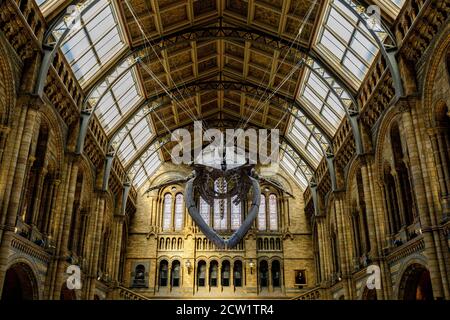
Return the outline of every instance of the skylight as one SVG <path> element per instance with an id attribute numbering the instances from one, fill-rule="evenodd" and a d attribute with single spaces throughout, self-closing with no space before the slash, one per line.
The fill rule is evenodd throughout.
<path id="1" fill-rule="evenodd" d="M 97 88 L 98 92 L 94 94 L 99 98 L 96 113 L 96 114 L 108 134 L 114 126 L 117 125 L 122 116 L 139 103 L 143 98 L 138 85 L 134 68 L 133 68 L 123 73 L 117 81 L 115 81 L 113 85 L 109 80 L 107 80 Z"/>
<path id="2" fill-rule="evenodd" d="M 323 155 L 323 153 L 320 146 L 308 128 L 302 123 L 296 119 L 292 123 L 290 133 L 289 131 L 289 136 L 297 146 L 303 149 L 308 151 L 309 155 L 312 155 L 311 159 L 316 167 L 317 167 Z"/>
<path id="3" fill-rule="evenodd" d="M 291 156 L 285 152 L 283 152 L 283 155 L 281 159 L 281 165 L 295 180 L 302 188 L 302 189 L 306 189 L 308 186 L 308 182 L 305 176 L 298 169 L 297 165 Z"/>
<path id="4" fill-rule="evenodd" d="M 292 176 L 297 183 L 303 190 L 307 188 L 309 184 L 309 181 L 313 178 L 313 173 L 305 163 L 295 151 L 284 143 L 281 147 L 281 158 L 280 162 L 281 166 L 286 172 Z"/>
<path id="5" fill-rule="evenodd" d="M 375 41 L 358 17 L 354 14 L 338 0 L 332 0 L 326 13 L 323 25 L 320 32 L 317 45 L 317 49 L 328 59 L 345 74 L 351 77 L 352 83 L 355 87 L 359 87 L 367 72 L 375 58 L 379 50 Z"/>
<path id="6" fill-rule="evenodd" d="M 148 150 L 149 155 L 145 160 L 145 157 L 141 157 L 133 166 L 136 171 L 134 178 L 132 182 L 138 189 L 153 175 L 153 173 L 157 170 L 161 164 L 161 160 L 160 160 L 158 151 L 155 151 L 154 146 Z"/>
<path id="7" fill-rule="evenodd" d="M 324 125 L 334 134 L 345 115 L 345 109 L 339 98 L 334 94 L 326 84 L 323 79 L 309 69 L 307 69 L 305 75 L 304 80 L 298 93 L 298 99 L 302 101 L 304 105 L 317 115 L 320 121 L 325 122 Z M 331 82 L 333 87 L 335 87 L 335 83 L 332 77 L 325 73 L 324 78 Z M 347 93 L 342 93 L 341 98 L 348 98 Z M 315 63 L 313 67 L 317 66 Z"/>
<path id="8" fill-rule="evenodd" d="M 128 132 L 117 151 L 118 156 L 126 166 L 136 152 L 142 149 L 146 143 L 150 141 L 152 134 L 148 117 L 144 115 L 142 111 L 140 112 L 142 119 L 134 125 L 128 123 L 125 128 Z"/>
<path id="9" fill-rule="evenodd" d="M 116 15 L 110 2 L 106 0 L 99 0 L 82 14 L 81 19 L 81 28 L 75 30 L 68 35 L 61 46 L 61 50 L 69 63 L 76 77 L 82 86 L 89 80 L 116 56 L 125 46 L 119 28 Z M 55 29 L 63 29 L 62 26 Z"/>

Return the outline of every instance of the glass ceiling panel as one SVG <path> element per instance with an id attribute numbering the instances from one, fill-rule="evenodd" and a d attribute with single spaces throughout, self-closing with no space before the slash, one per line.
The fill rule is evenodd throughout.
<path id="1" fill-rule="evenodd" d="M 108 79 L 96 89 L 95 97 L 98 98 L 93 101 L 99 101 L 95 112 L 108 135 L 111 130 L 127 112 L 139 103 L 143 99 L 143 95 L 140 91 L 139 84 L 138 86 L 134 67 L 133 67 L 122 75 L 112 86 Z"/>
<path id="2" fill-rule="evenodd" d="M 330 86 L 336 89 L 340 88 L 337 84 L 334 79 L 324 72 L 323 77 L 320 77 L 308 68 L 305 73 L 304 80 L 301 85 L 297 98 L 298 99 L 315 114 L 318 115 L 318 118 L 330 132 L 335 133 L 345 115 L 345 108 L 348 106 L 344 106 L 334 92 L 330 90 Z M 344 102 L 348 100 L 350 96 L 345 92 L 341 92 L 340 97 Z M 318 68 L 317 64 L 313 62 L 312 67 L 314 70 Z"/>
<path id="3" fill-rule="evenodd" d="M 134 125 L 127 124 L 126 128 L 129 133 L 128 133 L 117 151 L 117 153 L 121 161 L 127 166 L 129 162 L 133 157 L 136 152 L 142 148 L 145 144 L 149 142 L 152 136 L 152 133 L 150 129 L 150 125 L 148 117 L 144 117 L 139 122 Z"/>
<path id="4" fill-rule="evenodd" d="M 116 15 L 110 1 L 104 0 L 99 0 L 81 16 L 81 28 L 75 30 L 68 35 L 62 44 L 61 49 L 72 69 L 76 77 L 82 86 L 96 74 L 106 64 L 111 61 L 114 56 L 125 47 L 125 44 L 119 28 Z M 55 28 L 60 30 L 60 27 Z"/>
<path id="5" fill-rule="evenodd" d="M 318 38 L 317 49 L 343 73 L 347 76 L 351 77 L 353 85 L 358 88 L 378 53 L 379 50 L 376 43 L 365 26 L 358 19 L 355 15 L 342 4 L 340 0 L 332 0 L 326 14 L 322 28 Z"/>
<path id="6" fill-rule="evenodd" d="M 287 153 L 283 151 L 282 156 L 282 157 L 280 162 L 282 167 L 287 171 L 302 188 L 303 190 L 307 188 L 308 186 L 308 182 L 306 178 L 298 168 L 295 162 L 291 156 Z"/>
<path id="7" fill-rule="evenodd" d="M 137 172 L 133 181 L 134 185 L 139 189 L 147 180 L 151 178 L 151 177 L 159 167 L 161 165 L 161 161 L 158 152 L 154 152 L 145 160 L 142 159 L 138 160 L 134 166 L 136 168 L 140 167 Z"/>
<path id="8" fill-rule="evenodd" d="M 309 183 L 313 176 L 313 173 L 310 169 L 300 157 L 300 156 L 296 154 L 294 150 L 284 143 L 281 147 L 281 158 L 280 162 L 281 166 L 287 173 L 291 175 L 301 188 L 304 190 L 308 187 Z"/>
<path id="9" fill-rule="evenodd" d="M 288 135 L 291 140 L 301 149 L 307 150 L 310 156 L 312 161 L 316 167 L 318 166 L 323 154 L 322 150 L 320 146 L 315 138 L 310 131 L 302 122 L 297 119 L 295 119 L 292 123 L 290 131 Z"/>

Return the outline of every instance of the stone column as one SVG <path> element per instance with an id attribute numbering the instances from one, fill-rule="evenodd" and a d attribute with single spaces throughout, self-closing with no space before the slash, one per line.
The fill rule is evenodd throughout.
<path id="1" fill-rule="evenodd" d="M 52 180 L 46 191 L 47 195 L 46 202 L 43 208 L 44 211 L 41 213 L 38 224 L 42 230 L 43 233 L 47 236 L 48 236 L 50 224 L 51 222 L 51 214 L 54 203 L 56 193 L 54 180 Z"/>
<path id="2" fill-rule="evenodd" d="M 68 244 L 73 207 L 75 195 L 78 172 L 78 156 L 74 155 L 70 155 L 69 166 L 67 181 L 67 193 L 66 200 L 63 204 L 64 215 L 59 220 L 59 225 L 57 225 L 57 258 L 54 279 L 53 291 L 52 292 L 53 299 L 59 299 L 62 286 L 66 276 L 65 270 L 68 265 L 66 260 L 69 254 L 68 249 Z"/>
<path id="3" fill-rule="evenodd" d="M 13 183 L 17 161 L 21 144 L 22 137 L 25 126 L 28 111 L 28 107 L 22 103 L 24 99 L 23 96 L 17 104 L 17 120 L 9 136 L 3 155 L 1 166 L 2 169 L 0 173 L 0 193 L 2 196 L 0 199 L 1 206 L 0 217 L 0 225 L 4 226 L 7 218 L 10 195 L 12 191 L 11 187 Z M 4 230 L 0 228 L 0 240 Z"/>
<path id="4" fill-rule="evenodd" d="M 122 235 L 123 225 L 125 218 L 125 216 L 120 214 L 116 214 L 114 218 L 114 228 L 116 229 L 114 241 L 115 246 L 114 249 L 113 263 L 112 276 L 113 281 L 118 281 L 119 277 L 119 269 L 120 257 L 122 242 Z"/>
<path id="5" fill-rule="evenodd" d="M 105 213 L 105 201 L 103 193 L 98 191 L 97 195 L 95 211 L 95 225 L 93 237 L 93 242 L 91 246 L 91 253 L 89 259 L 90 264 L 89 273 L 89 282 L 86 291 L 88 292 L 87 299 L 92 300 L 94 299 L 95 291 L 95 286 L 97 275 L 99 260 L 99 256 L 102 239 L 101 237 L 103 233 L 103 224 Z"/>
<path id="6" fill-rule="evenodd" d="M 44 180 L 46 176 L 47 172 L 47 168 L 42 168 L 39 173 L 37 184 L 36 197 L 34 200 L 32 217 L 31 221 L 33 226 L 37 226 L 40 210 L 41 203 L 42 199 Z M 41 231 L 43 230 L 38 230 Z"/>
<path id="7" fill-rule="evenodd" d="M 8 189 L 12 192 L 9 194 L 3 194 L 4 199 L 9 199 L 9 203 L 4 204 L 1 224 L 2 228 L 0 250 L 0 295 L 1 297 L 8 258 L 9 248 L 17 218 L 20 201 L 22 196 L 22 192 L 31 144 L 32 136 L 36 123 L 39 123 L 40 116 L 38 110 L 42 102 L 40 99 L 27 97 L 23 97 L 24 100 L 18 105 L 26 110 L 23 127 L 23 131 L 18 129 L 18 133 L 22 132 L 21 136 L 17 136 L 15 148 L 17 151 L 17 159 L 12 155 L 11 165 L 9 174 L 14 174 L 10 177 L 13 184 L 6 185 L 4 190 Z"/>
<path id="8" fill-rule="evenodd" d="M 371 251 L 370 253 L 373 257 L 373 255 L 379 256 L 378 247 L 378 243 L 377 232 L 375 227 L 376 225 L 375 221 L 373 205 L 372 200 L 372 192 L 370 188 L 369 178 L 367 165 L 365 158 L 362 162 L 361 171 L 361 175 L 363 183 L 363 189 L 365 202 L 366 216 L 369 234 L 369 239 Z"/>
<path id="9" fill-rule="evenodd" d="M 448 171 L 449 165 L 447 162 L 447 157 L 444 153 L 448 152 L 446 144 L 444 145 L 442 144 L 442 140 L 439 144 L 438 140 L 441 140 L 441 135 L 440 130 L 436 128 L 437 129 L 430 129 L 428 133 L 430 138 L 433 149 L 434 159 L 434 165 L 435 165 L 439 183 L 440 191 L 440 197 L 442 205 L 443 213 L 443 219 L 450 218 L 450 200 L 449 196 L 450 190 L 450 180 L 448 176 Z"/>
<path id="10" fill-rule="evenodd" d="M 346 299 L 352 299 L 351 278 L 351 256 L 349 252 L 352 248 L 351 243 L 348 238 L 347 233 L 350 228 L 346 222 L 345 212 L 344 205 L 344 198 L 345 194 L 343 191 L 335 192 L 335 202 L 334 200 L 338 234 L 339 240 L 339 248 L 337 248 L 340 253 L 340 259 L 342 278 L 344 282 L 344 290 Z"/>
<path id="11" fill-rule="evenodd" d="M 400 103 L 402 122 L 405 132 L 406 144 L 407 144 L 410 164 L 410 170 L 414 187 L 414 191 L 424 239 L 425 243 L 425 254 L 428 260 L 428 264 L 433 290 L 434 298 L 450 298 L 446 274 L 446 268 L 444 264 L 442 253 L 440 251 L 440 234 L 433 224 L 433 219 L 431 217 L 432 204 L 429 204 L 427 200 L 427 188 L 425 187 L 417 142 L 416 131 L 411 114 L 410 103 L 414 103 L 414 101 L 402 100 Z"/>
<path id="12" fill-rule="evenodd" d="M 323 283 L 327 276 L 327 272 L 328 272 L 326 263 L 325 259 L 325 255 L 326 255 L 324 247 L 325 243 L 325 240 L 323 236 L 323 227 L 324 221 L 323 217 L 316 217 L 317 231 L 317 241 L 319 249 L 319 260 L 320 270 L 316 271 L 319 272 L 321 281 L 322 281 Z"/>

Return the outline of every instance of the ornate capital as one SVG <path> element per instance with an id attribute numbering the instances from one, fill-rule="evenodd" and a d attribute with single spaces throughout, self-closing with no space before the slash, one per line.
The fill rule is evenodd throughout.
<path id="1" fill-rule="evenodd" d="M 22 107 L 26 108 L 30 108 L 35 110 L 39 110 L 44 104 L 44 102 L 41 97 L 37 95 L 28 93 L 24 93 L 20 94 L 17 100 L 17 104 Z"/>

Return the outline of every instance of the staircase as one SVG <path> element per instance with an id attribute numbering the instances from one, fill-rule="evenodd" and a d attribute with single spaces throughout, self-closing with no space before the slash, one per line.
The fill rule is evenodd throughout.
<path id="1" fill-rule="evenodd" d="M 119 299 L 122 300 L 150 300 L 150 299 L 129 289 L 122 286 L 119 286 L 117 287 Z"/>
<path id="2" fill-rule="evenodd" d="M 317 287 L 303 293 L 300 295 L 296 297 L 292 298 L 292 300 L 322 300 L 326 299 L 324 289 L 320 288 L 321 287 Z"/>

